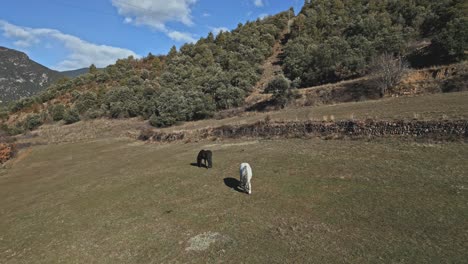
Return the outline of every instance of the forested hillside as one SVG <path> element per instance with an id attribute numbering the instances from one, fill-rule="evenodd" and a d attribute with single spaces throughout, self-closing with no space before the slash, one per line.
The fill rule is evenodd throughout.
<path id="1" fill-rule="evenodd" d="M 304 7 L 295 19 L 291 33 L 291 37 L 285 48 L 284 61 L 284 69 L 288 78 L 292 80 L 299 78 L 302 87 L 306 87 L 365 75 L 368 71 L 374 58 L 382 54 L 387 53 L 397 57 L 405 57 L 413 67 L 429 66 L 460 61 L 466 58 L 466 53 L 468 42 L 468 2 L 461 0 L 443 0 L 439 1 L 421 0 L 331 0 L 306 0 Z"/>
<path id="2" fill-rule="evenodd" d="M 196 120 L 212 116 L 215 111 L 240 106 L 261 75 L 260 64 L 271 54 L 273 46 L 288 23 L 288 13 L 284 12 L 264 19 L 239 25 L 231 32 L 222 32 L 215 36 L 211 33 L 194 44 L 184 44 L 178 52 L 174 46 L 166 56 L 155 56 L 150 54 L 146 57 L 138 60 L 131 57 L 121 60 L 103 70 L 90 69 L 90 73 L 70 80 L 63 80 L 39 95 L 21 100 L 12 105 L 10 111 L 16 113 L 21 111 L 41 113 L 29 115 L 25 120 L 18 120 L 16 128 L 33 128 L 50 119 L 56 121 L 64 119 L 66 123 L 72 123 L 84 118 L 95 118 L 104 116 L 112 118 L 123 118 L 141 116 L 150 120 L 151 124 L 158 127 L 169 126 L 178 121 Z"/>
<path id="3" fill-rule="evenodd" d="M 37 96 L 20 100 L 11 105 L 8 115 L 2 114 L 11 131 L 17 133 L 37 127 L 44 123 L 63 120 L 67 124 L 81 120 L 102 117 L 115 118 L 142 117 L 149 120 L 150 124 L 157 127 L 168 127 L 179 121 L 190 121 L 212 117 L 217 111 L 242 106 L 262 74 L 261 66 L 272 53 L 273 46 L 280 41 L 281 35 L 290 24 L 291 10 L 239 26 L 231 32 L 222 32 L 215 36 L 211 33 L 194 44 L 185 44 L 178 50 L 174 46 L 167 55 L 155 56 L 151 54 L 141 59 L 130 58 L 119 60 L 101 71 L 92 66 L 89 73 L 70 80 L 64 79 Z M 265 92 L 272 92 L 275 99 L 285 94 L 290 99 L 296 95 L 289 88 L 305 87 L 359 77 L 367 75 L 379 57 L 408 61 L 411 67 L 424 67 L 466 60 L 468 38 L 467 3 L 462 0 L 429 1 L 425 0 L 332 0 L 306 1 L 300 13 L 294 17 L 289 33 L 282 40 L 284 51 L 279 62 L 287 78 L 280 76 L 275 81 L 280 81 L 281 88 L 268 86 Z"/>

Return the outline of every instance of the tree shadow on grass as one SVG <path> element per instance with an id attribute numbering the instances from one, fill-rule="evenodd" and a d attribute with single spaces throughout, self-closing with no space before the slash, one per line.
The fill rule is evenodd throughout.
<path id="1" fill-rule="evenodd" d="M 274 100 L 269 100 L 265 101 L 262 101 L 248 107 L 246 109 L 247 112 L 262 112 L 271 111 L 275 110 L 279 108 L 279 106 L 277 106 Z"/>
<path id="2" fill-rule="evenodd" d="M 236 179 L 232 178 L 224 178 L 224 182 L 226 186 L 230 188 L 235 190 L 235 191 L 243 193 L 243 192 L 239 187 L 240 181 Z"/>

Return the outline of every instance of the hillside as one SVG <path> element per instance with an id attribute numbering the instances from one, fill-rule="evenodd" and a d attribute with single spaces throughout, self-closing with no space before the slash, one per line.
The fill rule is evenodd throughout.
<path id="1" fill-rule="evenodd" d="M 119 60 L 101 71 L 96 71 L 52 86 L 38 96 L 17 101 L 9 110 L 10 115 L 6 123 L 17 131 L 34 128 L 44 123 L 64 120 L 68 124 L 84 119 L 141 117 L 156 127 L 168 127 L 180 122 L 208 119 L 226 112 L 268 110 L 268 106 L 282 107 L 295 102 L 301 95 L 305 106 L 376 99 L 387 96 L 412 95 L 415 89 L 423 93 L 464 91 L 466 86 L 466 64 L 461 63 L 462 74 L 452 74 L 444 80 L 421 86 L 423 79 L 414 88 L 411 81 L 405 88 L 400 80 L 384 88 L 378 87 L 370 76 L 376 76 L 373 69 L 386 65 L 376 65 L 377 59 L 387 56 L 386 62 L 395 62 L 412 67 L 410 74 L 418 68 L 427 69 L 435 64 L 458 64 L 466 59 L 468 21 L 462 18 L 467 5 L 458 0 L 408 2 L 404 1 L 331 1 L 305 1 L 304 7 L 295 17 L 291 17 L 293 10 L 242 24 L 230 32 L 222 32 L 215 37 L 212 33 L 193 44 L 185 44 L 178 50 L 174 46 L 167 55 L 155 56 L 151 54 L 141 59 L 130 58 Z M 284 90 L 268 87 L 277 78 Z M 310 88 L 306 91 L 297 92 L 295 88 Z M 338 83 L 338 89 L 332 88 Z"/>
<path id="2" fill-rule="evenodd" d="M 350 79 L 363 76 L 369 73 L 371 69 L 376 67 L 377 58 L 382 54 L 390 54 L 396 59 L 402 59 L 414 68 L 445 64 L 466 59 L 468 47 L 468 21 L 466 17 L 468 10 L 467 1 L 457 0 L 429 1 L 371 1 L 367 0 L 349 1 L 341 1 L 315 0 L 307 1 L 298 15 L 294 20 L 292 27 L 290 39 L 284 48 L 284 60 L 283 67 L 287 77 L 291 80 L 298 80 L 301 87 L 307 87 Z"/>
<path id="3" fill-rule="evenodd" d="M 89 68 L 83 68 L 79 69 L 66 71 L 59 72 L 63 75 L 70 78 L 78 77 L 78 76 L 86 74 L 89 72 Z"/>
<path id="4" fill-rule="evenodd" d="M 22 97 L 31 97 L 46 89 L 57 80 L 64 77 L 60 73 L 49 69 L 33 61 L 25 54 L 21 52 L 3 47 L 0 47 L 0 101 L 6 102 L 20 99 Z"/>
<path id="5" fill-rule="evenodd" d="M 277 15 L 240 25 L 231 32 L 222 32 L 215 37 L 212 33 L 193 44 L 185 44 L 178 51 L 174 46 L 166 56 L 155 56 L 151 54 L 141 59 L 129 58 L 120 60 L 103 70 L 94 72 L 66 81 L 55 84 L 38 96 L 17 101 L 10 109 L 11 114 L 9 122 L 19 124 L 27 119 L 27 114 L 42 112 L 47 117 L 56 105 L 63 105 L 69 112 L 84 118 L 95 118 L 99 117 L 124 118 L 140 116 L 151 121 L 156 126 L 169 126 L 179 121 L 197 120 L 212 117 L 216 111 L 242 106 L 245 99 L 261 76 L 261 65 L 272 53 L 272 49 L 279 39 L 288 22 L 288 11 Z"/>

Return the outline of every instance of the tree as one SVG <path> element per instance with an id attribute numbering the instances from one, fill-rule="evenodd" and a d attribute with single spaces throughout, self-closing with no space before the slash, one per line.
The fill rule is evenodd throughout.
<path id="1" fill-rule="evenodd" d="M 52 106 L 49 110 L 49 112 L 52 117 L 53 121 L 59 121 L 63 119 L 64 118 L 65 110 L 65 106 L 61 104 L 60 104 Z"/>
<path id="2" fill-rule="evenodd" d="M 278 76 L 269 82 L 265 91 L 273 94 L 273 99 L 277 105 L 278 105 L 282 108 L 283 108 L 296 97 L 297 93 L 297 89 L 291 87 L 291 81 L 290 81 L 283 76 L 282 75 Z"/>
<path id="3" fill-rule="evenodd" d="M 95 65 L 93 64 L 91 64 L 89 68 L 89 73 L 92 74 L 96 74 L 98 71 Z"/>
<path id="4" fill-rule="evenodd" d="M 390 54 L 384 53 L 373 60 L 371 64 L 371 77 L 375 86 L 380 90 L 380 96 L 383 97 L 387 91 L 389 89 L 399 84 L 406 73 L 408 69 L 407 63 L 403 60 L 401 58 L 397 58 Z"/>
<path id="5" fill-rule="evenodd" d="M 158 116 L 154 114 L 154 115 L 151 116 L 149 120 L 150 125 L 156 127 L 160 128 L 163 127 L 167 127 L 171 126 L 176 123 L 176 119 L 169 115 Z"/>
<path id="6" fill-rule="evenodd" d="M 76 109 L 72 108 L 73 109 L 70 109 L 65 112 L 63 120 L 65 121 L 65 124 L 72 124 L 77 122 L 80 121 L 80 117 L 78 111 Z"/>
<path id="7" fill-rule="evenodd" d="M 24 128 L 27 130 L 33 130 L 42 125 L 42 121 L 40 115 L 35 114 L 33 115 L 28 115 L 24 123 Z"/>
<path id="8" fill-rule="evenodd" d="M 75 102 L 75 107 L 81 115 L 87 111 L 92 108 L 96 106 L 98 102 L 96 94 L 92 92 L 86 92 L 84 93 L 79 95 Z"/>
<path id="9" fill-rule="evenodd" d="M 168 59 L 170 60 L 177 56 L 177 49 L 175 45 L 173 45 L 170 50 L 167 56 Z"/>

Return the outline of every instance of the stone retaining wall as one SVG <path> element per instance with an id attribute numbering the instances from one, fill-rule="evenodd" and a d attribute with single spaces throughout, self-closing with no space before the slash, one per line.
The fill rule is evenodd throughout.
<path id="1" fill-rule="evenodd" d="M 183 131 L 171 133 L 163 133 L 156 130 L 146 130 L 141 132 L 140 140 L 159 142 L 170 142 L 186 140 L 198 140 L 212 138 L 219 138 L 223 139 L 236 138 L 296 138 L 317 137 L 330 139 L 353 138 L 373 138 L 390 137 L 452 141 L 459 140 L 464 141 L 468 139 L 468 120 L 450 121 L 376 121 L 368 120 L 366 121 L 355 121 L 321 122 L 310 121 L 302 122 L 259 122 L 247 125 L 227 126 L 191 131 Z"/>

